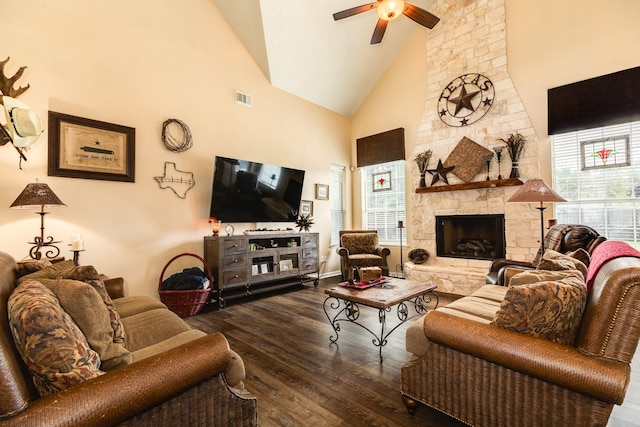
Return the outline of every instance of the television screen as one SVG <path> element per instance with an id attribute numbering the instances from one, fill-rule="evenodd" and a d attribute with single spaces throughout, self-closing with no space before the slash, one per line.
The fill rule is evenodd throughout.
<path id="1" fill-rule="evenodd" d="M 211 200 L 210 215 L 224 222 L 292 222 L 297 218 L 301 199 L 305 171 L 255 162 L 216 156 Z"/>

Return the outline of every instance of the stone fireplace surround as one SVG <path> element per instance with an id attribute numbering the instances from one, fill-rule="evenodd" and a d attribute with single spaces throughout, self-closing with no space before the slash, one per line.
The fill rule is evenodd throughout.
<path id="1" fill-rule="evenodd" d="M 427 35 L 426 49 L 428 89 L 424 110 L 413 155 L 431 149 L 433 154 L 429 168 L 433 169 L 440 158 L 443 163 L 462 138 L 466 137 L 489 149 L 504 144 L 498 139 L 506 138 L 509 133 L 518 132 L 526 137 L 527 142 L 519 164 L 521 179 L 539 178 L 538 151 L 538 140 L 528 115 L 508 72 L 506 46 L 505 0 L 436 0 L 431 10 L 442 19 Z M 412 193 L 411 198 L 410 226 L 411 248 L 424 248 L 431 254 L 427 263 L 418 265 L 408 262 L 405 266 L 406 278 L 436 283 L 440 292 L 467 295 L 484 285 L 490 261 L 436 257 L 435 217 L 443 215 L 466 215 L 503 214 L 505 218 L 505 249 L 507 259 L 533 260 L 539 246 L 540 224 L 539 213 L 534 206 L 524 203 L 506 203 L 507 199 L 517 190 L 518 186 L 492 187 L 427 193 Z M 464 73 L 477 73 L 487 76 L 495 85 L 495 100 L 489 112 L 479 120 L 467 126 L 451 127 L 441 121 L 436 108 L 439 96 L 445 86 L 455 78 Z M 508 177 L 511 166 L 510 158 L 505 154 L 500 165 L 500 172 L 503 177 Z M 415 189 L 418 185 L 419 175 L 415 162 L 411 161 L 409 172 Z M 494 158 L 490 172 L 491 179 L 498 179 L 498 166 Z M 450 184 L 463 183 L 454 174 L 448 174 Z M 482 171 L 471 180 L 480 181 L 486 179 L 486 171 Z M 433 185 L 444 185 L 440 182 Z"/>

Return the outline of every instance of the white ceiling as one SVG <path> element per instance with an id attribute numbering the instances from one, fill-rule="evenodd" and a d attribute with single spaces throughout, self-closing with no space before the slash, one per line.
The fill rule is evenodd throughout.
<path id="1" fill-rule="evenodd" d="M 430 31 L 405 16 L 401 16 L 389 23 L 381 44 L 369 45 L 378 18 L 375 9 L 334 22 L 333 13 L 356 6 L 367 4 L 368 0 L 213 0 L 216 5 L 273 86 L 346 116 L 353 116 L 407 40 L 413 31 Z M 412 0 L 411 4 L 427 10 L 434 0 Z"/>

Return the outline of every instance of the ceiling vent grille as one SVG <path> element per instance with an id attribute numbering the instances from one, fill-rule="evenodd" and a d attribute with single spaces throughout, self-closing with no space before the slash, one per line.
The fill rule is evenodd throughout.
<path id="1" fill-rule="evenodd" d="M 243 105 L 250 108 L 252 107 L 252 96 L 241 92 L 240 91 L 236 91 L 236 103 Z"/>

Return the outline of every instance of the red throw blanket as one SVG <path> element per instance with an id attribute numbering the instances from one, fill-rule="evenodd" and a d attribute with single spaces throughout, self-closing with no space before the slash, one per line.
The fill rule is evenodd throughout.
<path id="1" fill-rule="evenodd" d="M 591 256 L 586 279 L 585 281 L 588 292 L 590 290 L 597 274 L 599 270 L 604 264 L 613 259 L 619 257 L 628 257 L 628 256 L 640 258 L 640 252 L 624 242 L 611 240 L 607 240 L 597 246 L 594 250 Z"/>

